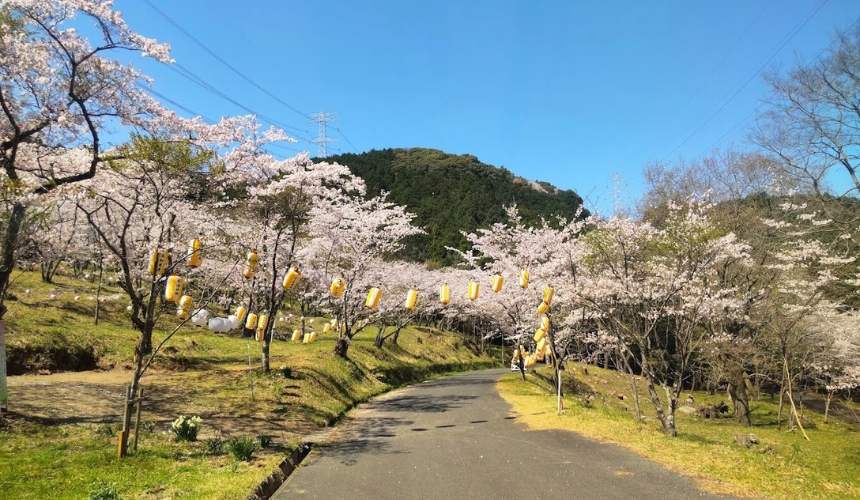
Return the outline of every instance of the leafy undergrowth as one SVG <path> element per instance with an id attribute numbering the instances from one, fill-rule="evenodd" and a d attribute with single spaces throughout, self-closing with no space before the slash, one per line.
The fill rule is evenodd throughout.
<path id="1" fill-rule="evenodd" d="M 505 377 L 499 383 L 500 392 L 521 416 L 517 419 L 532 429 L 560 429 L 573 431 L 600 441 L 618 444 L 676 471 L 695 478 L 700 487 L 708 491 L 746 498 L 790 499 L 835 499 L 860 498 L 860 427 L 832 418 L 824 425 L 822 415 L 808 409 L 804 410 L 805 426 L 811 441 L 806 441 L 798 431 L 786 431 L 785 420 L 781 431 L 776 424 L 778 405 L 767 397 L 751 403 L 753 427 L 739 426 L 732 417 L 709 419 L 677 411 L 679 438 L 667 438 L 655 418 L 653 407 L 648 400 L 641 400 L 645 421 L 637 423 L 629 384 L 618 372 L 580 365 L 567 374 L 568 395 L 564 399 L 565 412 L 561 417 L 556 414 L 557 403 L 549 377 L 549 368 L 541 368 L 536 376 L 528 376 L 524 383 L 516 373 Z M 693 407 L 725 400 L 725 396 L 695 392 Z M 746 448 L 736 443 L 736 436 L 753 434 L 759 443 Z"/>
<path id="2" fill-rule="evenodd" d="M 28 372 L 57 371 L 56 350 L 92 350 L 102 370 L 13 376 L 9 377 L 10 417 L 0 420 L 0 492 L 4 498 L 89 498 L 97 491 L 114 487 L 121 498 L 157 499 L 164 498 L 230 499 L 246 497 L 270 473 L 294 445 L 337 421 L 351 407 L 392 388 L 451 372 L 495 367 L 499 358 L 480 354 L 465 344 L 462 336 L 425 327 L 404 329 L 397 345 L 386 342 L 381 350 L 372 343 L 377 331 L 371 327 L 354 338 L 347 360 L 334 356 L 334 334 L 322 334 L 325 318 L 314 318 L 312 326 L 321 337 L 310 346 L 275 340 L 271 348 L 271 373 L 260 373 L 260 344 L 246 339 L 216 334 L 199 328 L 184 327 L 171 339 L 142 381 L 146 399 L 142 411 L 143 428 L 137 453 L 123 459 L 116 458 L 116 436 L 121 418 L 124 386 L 131 380 L 131 355 L 137 334 L 128 328 L 126 303 L 113 288 L 106 291 L 99 326 L 93 325 L 95 283 L 60 276 L 55 285 L 40 284 L 38 274 L 22 273 L 11 289 L 18 298 L 7 315 L 7 342 L 11 356 L 19 356 Z M 272 445 L 255 451 L 250 462 L 237 461 L 226 452 L 213 452 L 213 443 L 245 435 Z M 198 442 L 178 443 L 169 438 L 170 423 L 180 415 L 202 417 Z M 278 318 L 275 331 L 285 335 L 296 326 Z M 166 335 L 163 331 L 155 333 L 156 344 Z M 254 370 L 248 369 L 249 351 Z"/>

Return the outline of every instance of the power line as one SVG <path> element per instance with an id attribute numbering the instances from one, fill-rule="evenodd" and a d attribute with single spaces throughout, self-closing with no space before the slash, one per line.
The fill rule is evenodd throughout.
<path id="1" fill-rule="evenodd" d="M 138 85 L 140 88 L 154 96 L 159 98 L 184 111 L 194 116 L 199 116 L 209 123 L 216 123 L 217 121 L 203 115 L 158 92 L 152 89 L 142 85 Z M 277 143 L 269 143 L 264 147 L 269 148 L 273 148 L 301 153 L 305 151 L 305 150 L 290 147 Z M 277 154 L 271 152 L 269 154 Z"/>
<path id="2" fill-rule="evenodd" d="M 358 149 L 354 145 L 343 133 L 340 129 L 341 128 L 334 128 L 353 149 L 356 153 L 360 153 Z"/>
<path id="3" fill-rule="evenodd" d="M 308 133 L 308 131 L 291 126 L 263 114 L 259 113 L 237 101 L 222 91 L 210 84 L 201 77 L 197 75 L 187 68 L 177 63 L 173 64 L 166 64 L 166 67 L 199 86 L 229 102 L 249 113 L 256 115 L 262 120 L 281 128 L 287 129 L 291 129 L 295 131 Z M 307 137 L 303 137 L 296 135 L 306 141 L 311 140 Z"/>
<path id="4" fill-rule="evenodd" d="M 661 161 L 665 161 L 668 158 L 685 144 L 700 131 L 734 99 L 749 83 L 753 81 L 782 50 L 820 10 L 829 0 L 823 0 L 787 38 L 779 47 L 733 94 L 694 131 L 689 135 L 677 146 L 668 153 Z"/>
<path id="5" fill-rule="evenodd" d="M 696 156 L 700 157 L 711 150 L 725 139 L 731 133 L 732 137 L 738 133 L 736 132 L 732 135 L 732 132 L 746 122 L 763 107 L 767 104 L 763 102 L 760 104 L 751 112 L 732 127 L 716 141 Z M 819 59 L 825 52 L 833 47 L 833 46 L 839 41 L 837 38 L 819 51 L 816 55 L 814 59 L 815 60 Z M 860 16 L 845 30 L 850 32 L 860 21 Z"/>
<path id="6" fill-rule="evenodd" d="M 289 109 L 300 115 L 305 119 L 308 115 L 300 111 L 282 100 L 252 80 L 219 56 L 175 21 L 168 15 L 156 6 L 149 0 L 143 0 L 147 5 L 168 22 L 185 35 L 206 52 L 236 74 L 259 90 Z"/>
<path id="7" fill-rule="evenodd" d="M 764 6 L 736 39 L 730 48 L 726 51 L 721 59 L 701 81 L 697 87 L 688 97 L 681 106 L 676 109 L 676 114 L 668 121 L 671 122 L 677 117 L 678 111 L 687 107 L 687 106 L 711 78 L 722 65 L 756 23 L 758 20 L 768 8 L 768 4 L 765 4 Z"/>
<path id="8" fill-rule="evenodd" d="M 216 121 L 192 110 L 160 93 L 146 86 L 139 85 L 137 86 L 152 95 L 159 98 L 188 113 L 194 116 L 199 116 L 209 123 L 215 123 Z"/>

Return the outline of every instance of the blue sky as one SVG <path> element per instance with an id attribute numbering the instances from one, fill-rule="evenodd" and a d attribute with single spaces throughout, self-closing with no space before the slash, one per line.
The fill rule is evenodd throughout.
<path id="1" fill-rule="evenodd" d="M 631 203 L 642 194 L 641 170 L 648 162 L 698 158 L 716 146 L 744 146 L 744 137 L 767 90 L 758 73 L 763 66 L 790 68 L 797 57 L 813 59 L 829 44 L 836 29 L 849 27 L 860 17 L 860 0 L 670 1 L 381 0 L 377 1 L 286 0 L 230 1 L 219 0 L 115 0 L 134 30 L 171 44 L 176 62 L 237 102 L 288 128 L 298 139 L 311 139 L 318 131 L 302 113 L 333 110 L 338 121 L 328 135 L 339 140 L 329 151 L 355 152 L 392 147 L 430 147 L 457 154 L 467 153 L 529 179 L 548 181 L 561 188 L 574 189 L 604 213 L 613 207 L 614 174 L 619 174 L 622 202 Z M 145 59 L 134 62 L 155 78 L 155 91 L 211 120 L 247 112 L 198 86 L 171 69 Z M 149 6 L 149 1 L 216 55 L 278 99 L 273 98 L 233 72 Z M 297 147 L 316 154 L 317 148 L 303 140 Z"/>

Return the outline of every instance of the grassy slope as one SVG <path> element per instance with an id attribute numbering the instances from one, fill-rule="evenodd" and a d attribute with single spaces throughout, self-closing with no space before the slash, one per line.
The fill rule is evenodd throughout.
<path id="1" fill-rule="evenodd" d="M 50 350 L 73 353 L 93 347 L 105 372 L 10 377 L 10 409 L 18 414 L 0 424 L 0 489 L 7 498 L 87 498 L 98 479 L 116 483 L 122 498 L 241 498 L 274 469 L 289 448 L 306 435 L 332 423 L 354 405 L 398 385 L 444 373 L 494 366 L 494 361 L 464 348 L 462 336 L 412 327 L 401 334 L 399 345 L 387 345 L 381 350 L 372 345 L 376 330 L 359 333 L 351 347 L 349 361 L 332 356 L 334 338 L 329 333 L 310 346 L 276 341 L 272 347 L 272 374 L 253 373 L 255 396 L 252 400 L 248 382 L 248 341 L 187 327 L 169 341 L 169 348 L 142 381 L 149 394 L 142 419 L 155 423 L 155 432 L 143 432 L 139 454 L 123 460 L 115 459 L 116 428 L 122 403 L 99 394 L 118 394 L 131 377 L 130 360 L 136 334 L 127 328 L 126 301 L 120 298 L 106 301 L 100 326 L 92 325 L 94 284 L 60 276 L 56 285 L 43 285 L 36 274 L 22 273 L 11 291 L 20 298 L 7 315 L 9 357 L 19 356 L 32 369 L 50 369 L 52 357 L 39 355 Z M 171 421 L 181 414 L 202 416 L 201 437 L 273 434 L 275 449 L 258 451 L 253 462 L 236 464 L 227 455 L 207 455 L 203 442 L 178 444 L 165 435 Z M 250 343 L 254 364 L 259 364 L 259 344 Z M 313 326 L 321 333 L 324 319 L 318 317 Z M 288 366 L 293 372 L 286 378 L 278 368 Z M 293 326 L 278 326 L 278 330 L 289 331 Z M 158 332 L 156 342 L 165 334 Z"/>
<path id="2" fill-rule="evenodd" d="M 517 419 L 533 429 L 568 429 L 599 441 L 616 443 L 674 470 L 694 477 L 702 488 L 714 492 L 752 498 L 793 499 L 835 499 L 860 498 L 860 428 L 831 418 L 828 424 L 823 424 L 823 416 L 807 409 L 804 413 L 811 441 L 805 441 L 798 432 L 787 432 L 776 428 L 777 405 L 766 397 L 752 403 L 753 428 L 737 426 L 732 418 L 706 419 L 678 412 L 679 438 L 666 438 L 654 417 L 653 407 L 649 401 L 642 400 L 643 414 L 652 417 L 644 423 L 636 423 L 629 386 L 619 373 L 588 366 L 588 375 L 581 369 L 574 371 L 575 390 L 569 390 L 563 416 L 557 416 L 556 403 L 551 384 L 545 378 L 551 373 L 544 367 L 540 376 L 531 376 L 523 383 L 516 373 L 506 377 L 498 384 L 502 395 L 522 415 Z M 760 444 L 745 449 L 734 442 L 735 435 L 754 433 Z M 695 392 L 696 405 L 725 400 L 724 395 L 709 396 L 706 392 Z M 596 393 L 590 405 L 585 405 L 583 395 L 589 392 Z M 619 393 L 626 395 L 624 402 L 616 398 Z"/>

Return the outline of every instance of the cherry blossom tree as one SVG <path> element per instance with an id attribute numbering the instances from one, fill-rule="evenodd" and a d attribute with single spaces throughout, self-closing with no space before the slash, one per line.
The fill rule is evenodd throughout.
<path id="1" fill-rule="evenodd" d="M 576 280 L 565 280 L 572 272 L 580 255 L 580 246 L 577 240 L 584 226 L 577 216 L 572 222 L 559 218 L 555 227 L 545 220 L 535 227 L 525 226 L 515 206 L 506 207 L 507 221 L 465 236 L 472 244 L 472 251 L 459 253 L 466 263 L 487 273 L 486 283 L 490 282 L 489 275 L 500 275 L 506 283 L 498 293 L 485 292 L 494 296 L 488 302 L 480 302 L 483 309 L 497 308 L 488 315 L 494 326 L 489 332 L 502 334 L 504 340 L 511 341 L 517 350 L 521 345 L 528 346 L 533 343 L 532 333 L 542 324 L 535 312 L 542 299 L 542 293 L 548 285 L 560 291 L 553 313 L 547 337 L 552 356 L 555 380 L 560 390 L 560 372 L 563 353 L 578 331 L 557 320 L 569 312 Z M 519 286 L 522 271 L 529 273 L 529 284 L 525 289 Z"/>
<path id="2" fill-rule="evenodd" d="M 245 123 L 243 136 L 237 138 L 239 145 L 223 156 L 228 167 L 221 176 L 220 183 L 244 186 L 243 192 L 224 201 L 233 220 L 243 222 L 234 226 L 237 230 L 232 239 L 243 243 L 246 252 L 257 252 L 259 259 L 249 291 L 255 299 L 251 305 L 270 319 L 262 330 L 262 370 L 267 372 L 270 368 L 269 350 L 274 319 L 283 302 L 286 291 L 282 285 L 283 278 L 291 266 L 302 268 L 296 254 L 300 241 L 309 241 L 308 228 L 314 206 L 332 204 L 349 196 L 364 194 L 364 183 L 343 166 L 324 162 L 315 163 L 305 154 L 285 160 L 278 160 L 263 149 L 268 143 L 289 139 L 285 134 L 274 129 L 259 132 L 255 119 Z"/>
<path id="3" fill-rule="evenodd" d="M 774 252 L 772 260 L 766 263 L 766 267 L 777 273 L 767 307 L 768 350 L 776 357 L 780 373 L 776 374 L 781 382 L 780 409 L 778 418 L 780 425 L 784 400 L 787 396 L 791 411 L 790 417 L 806 436 L 794 400 L 795 383 L 811 366 L 811 357 L 817 349 L 815 345 L 820 341 L 808 320 L 822 314 L 827 315 L 840 306 L 830 298 L 830 292 L 835 284 L 848 280 L 853 272 L 850 267 L 856 259 L 849 253 L 847 243 L 853 238 L 851 233 L 842 233 L 835 239 L 819 238 L 834 222 L 821 211 L 812 209 L 806 204 L 785 202 L 780 205 L 781 217 L 763 221 L 777 235 L 782 236 L 778 250 Z"/>
<path id="4" fill-rule="evenodd" d="M 146 82 L 146 77 L 137 69 L 109 58 L 110 53 L 132 51 L 169 63 L 169 48 L 131 30 L 109 0 L 7 0 L 0 7 L 0 133 L 0 159 L 5 198 L 14 200 L 5 221 L 0 249 L 0 318 L 5 310 L 3 303 L 28 206 L 34 195 L 93 177 L 99 165 L 112 156 L 105 148 L 103 131 L 106 126 L 142 124 L 149 117 L 162 114 L 164 109 L 137 84 L 138 80 Z M 85 20 L 95 24 L 94 42 L 84 38 L 77 29 Z M 66 153 L 73 150 L 86 157 L 85 161 L 68 162 Z"/>
<path id="5" fill-rule="evenodd" d="M 678 207 L 666 226 L 659 228 L 625 219 L 595 220 L 596 227 L 583 238 L 587 254 L 580 268 L 580 290 L 578 300 L 595 312 L 601 328 L 627 345 L 635 346 L 650 399 L 667 435 L 676 436 L 675 414 L 684 378 L 689 371 L 692 357 L 705 340 L 699 327 L 715 317 L 736 313 L 740 305 L 732 289 L 720 288 L 717 276 L 717 266 L 726 259 L 747 260 L 747 247 L 730 234 L 724 236 L 711 225 L 701 209 L 694 207 Z M 656 389 L 663 386 L 667 403 L 666 408 Z"/>
<path id="6" fill-rule="evenodd" d="M 331 203 L 318 205 L 313 208 L 311 231 L 316 237 L 312 244 L 314 250 L 313 265 L 318 269 L 324 269 L 329 283 L 336 279 L 343 279 L 344 291 L 339 297 L 332 297 L 331 305 L 342 328 L 335 346 L 335 354 L 346 358 L 351 339 L 361 330 L 360 322 L 373 316 L 364 305 L 369 288 L 379 286 L 389 271 L 385 260 L 402 248 L 401 240 L 407 236 L 423 232 L 411 224 L 413 216 L 402 207 L 387 201 L 385 193 L 369 200 L 356 197 L 338 199 Z"/>

